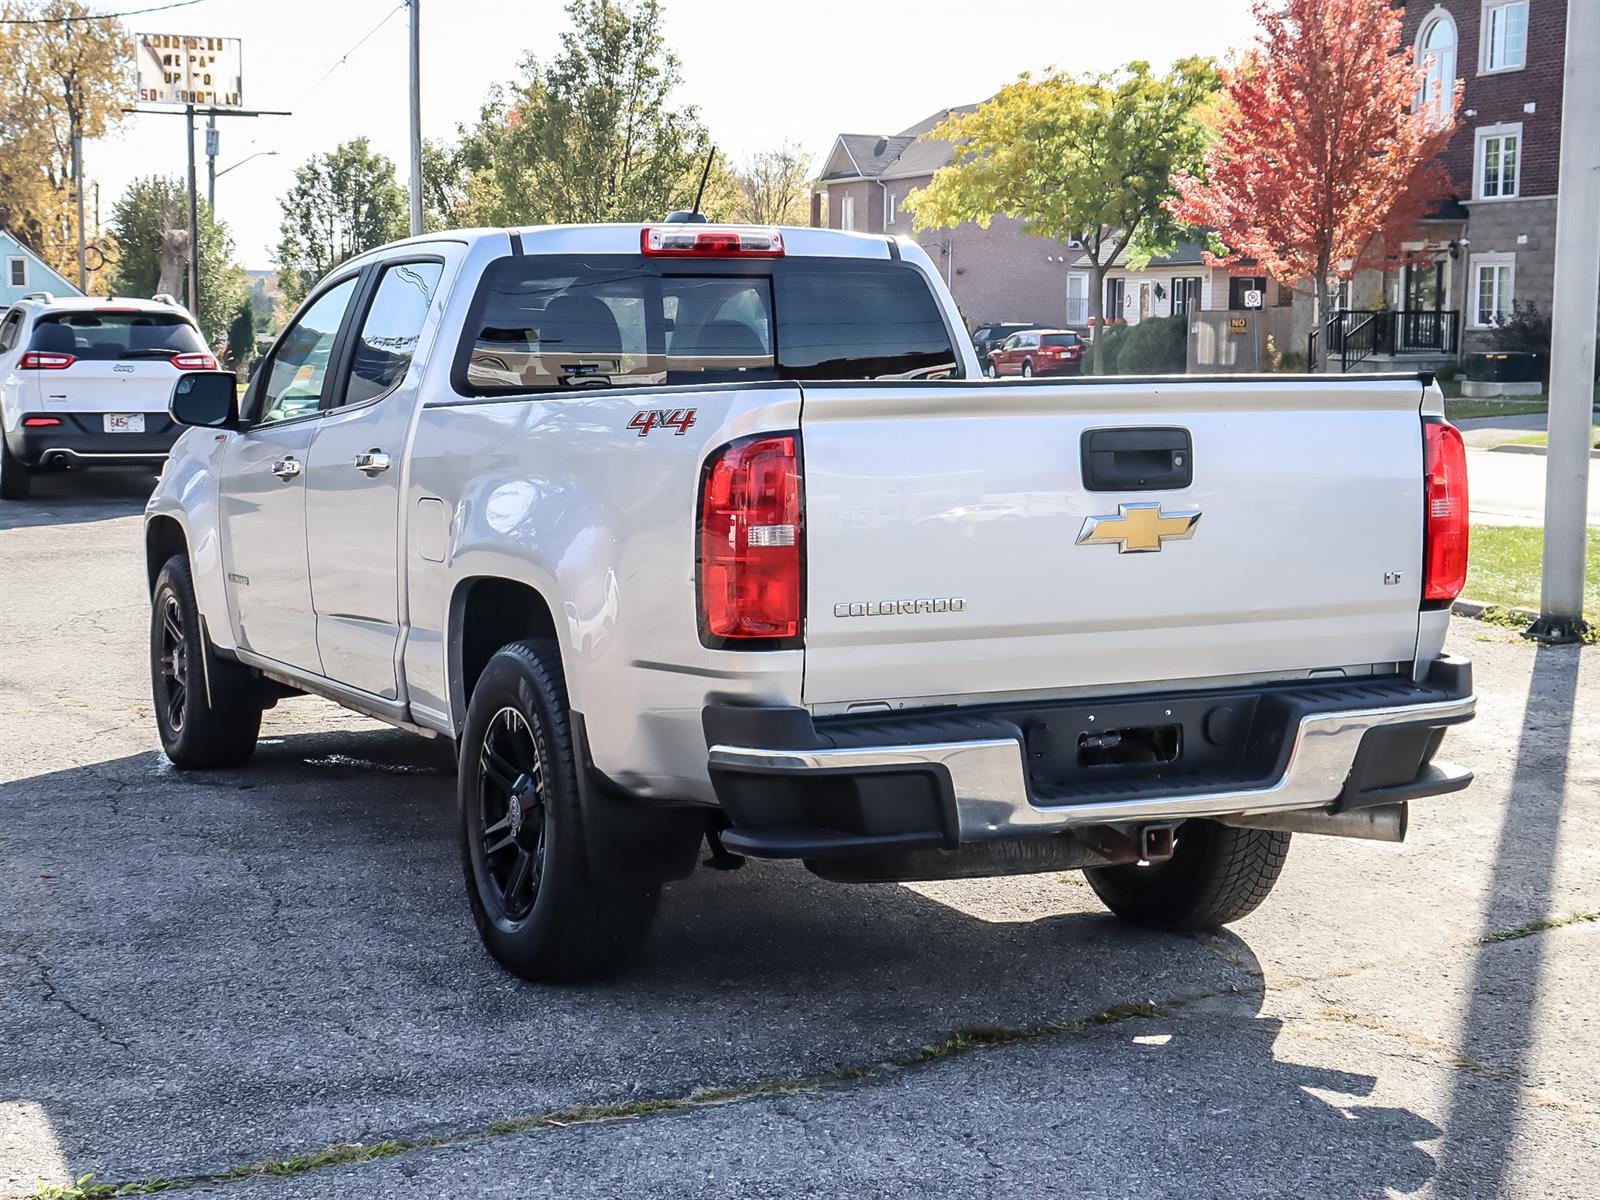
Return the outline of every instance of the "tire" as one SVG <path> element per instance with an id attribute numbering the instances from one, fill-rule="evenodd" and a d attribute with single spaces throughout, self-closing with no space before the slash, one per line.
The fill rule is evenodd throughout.
<path id="1" fill-rule="evenodd" d="M 0 499 L 9 500 L 25 500 L 31 492 L 32 471 L 12 454 L 4 439 L 3 433 L 0 433 Z"/>
<path id="2" fill-rule="evenodd" d="M 999 375 L 997 366 L 991 361 L 987 364 L 985 373 L 989 379 L 996 379 Z"/>
<path id="3" fill-rule="evenodd" d="M 262 714 L 257 680 L 248 667 L 216 656 L 207 642 L 196 604 L 190 567 L 186 557 L 175 556 L 162 567 L 153 592 L 150 647 L 153 700 L 162 749 L 179 769 L 213 769 L 239 766 L 253 754 L 258 740 Z"/>
<path id="4" fill-rule="evenodd" d="M 1211 930 L 1245 917 L 1265 900 L 1283 869 L 1291 837 L 1288 833 L 1233 828 L 1208 821 L 1190 819 L 1178 828 L 1173 857 L 1165 862 L 1085 869 L 1087 881 L 1107 907 L 1121 919 L 1153 928 L 1182 931 Z"/>
<path id="5" fill-rule="evenodd" d="M 550 640 L 508 644 L 492 658 L 473 689 L 461 742 L 458 791 L 463 866 L 472 916 L 488 953 L 511 972 L 528 980 L 552 982 L 592 978 L 609 973 L 629 956 L 648 932 L 659 894 L 658 884 L 606 885 L 591 878 L 566 694 L 557 645 Z"/>
<path id="6" fill-rule="evenodd" d="M 1031 362 L 1024 361 L 1021 369 L 1021 373 L 1024 378 L 1032 378 L 1034 373 Z"/>

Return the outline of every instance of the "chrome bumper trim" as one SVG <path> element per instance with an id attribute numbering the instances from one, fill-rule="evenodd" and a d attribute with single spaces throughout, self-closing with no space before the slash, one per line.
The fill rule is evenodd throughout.
<path id="1" fill-rule="evenodd" d="M 115 452 L 87 452 L 65 447 L 45 447 L 39 451 L 38 457 L 41 464 L 45 459 L 59 456 L 90 461 L 138 461 L 157 462 L 169 458 L 169 451 L 159 451 L 123 453 Z"/>
<path id="2" fill-rule="evenodd" d="M 1284 774 L 1277 782 L 1261 788 L 1049 806 L 1035 804 L 1029 793 L 1020 741 L 1005 739 L 840 749 L 788 750 L 714 745 L 710 750 L 710 766 L 780 773 L 939 765 L 949 771 L 956 799 L 960 838 L 965 841 L 1126 822 L 1139 823 L 1324 808 L 1340 797 L 1365 732 L 1388 725 L 1442 723 L 1472 716 L 1476 696 L 1432 703 L 1309 715 L 1301 720 Z"/>

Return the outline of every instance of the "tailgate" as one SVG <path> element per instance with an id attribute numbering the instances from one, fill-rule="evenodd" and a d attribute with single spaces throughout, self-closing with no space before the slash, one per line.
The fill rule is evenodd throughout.
<path id="1" fill-rule="evenodd" d="M 1316 670 L 1409 661 L 1415 653 L 1422 565 L 1422 389 L 1417 379 L 1179 381 L 1067 384 L 806 384 L 802 413 L 808 589 L 804 702 L 831 705 L 1145 685 L 1238 676 L 1285 677 Z M 1099 452 L 1086 473 L 1082 454 L 1086 432 Z M 1174 465 L 1170 452 L 1187 438 L 1189 462 Z"/>
<path id="2" fill-rule="evenodd" d="M 147 359 L 121 360 L 80 359 L 65 369 L 31 372 L 39 377 L 40 400 L 48 411 L 82 413 L 166 413 L 174 385 L 181 372 L 167 359 Z"/>

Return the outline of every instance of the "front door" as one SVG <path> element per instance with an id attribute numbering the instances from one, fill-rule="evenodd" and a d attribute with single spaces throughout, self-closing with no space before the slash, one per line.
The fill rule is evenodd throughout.
<path id="1" fill-rule="evenodd" d="M 1433 262 L 1413 263 L 1405 266 L 1402 325 L 1400 332 L 1402 341 L 1398 351 L 1442 351 L 1444 340 L 1441 312 L 1445 292 L 1444 261 Z"/>
<path id="2" fill-rule="evenodd" d="M 406 436 L 415 404 L 418 372 L 408 369 L 422 346 L 427 318 L 441 278 L 444 263 L 435 259 L 385 264 L 351 343 L 347 381 L 335 394 L 335 405 L 318 424 L 307 473 L 307 537 L 311 592 L 316 615 L 316 639 L 324 676 L 390 700 L 398 696 L 396 661 L 401 623 L 399 529 Z"/>
<path id="3" fill-rule="evenodd" d="M 301 311 L 262 366 L 247 399 L 247 413 L 254 419 L 227 450 L 219 497 L 225 569 L 236 635 L 241 645 L 255 653 L 307 672 L 321 674 L 307 557 L 305 472 L 346 316 L 357 285 L 354 274 L 326 290 Z"/>

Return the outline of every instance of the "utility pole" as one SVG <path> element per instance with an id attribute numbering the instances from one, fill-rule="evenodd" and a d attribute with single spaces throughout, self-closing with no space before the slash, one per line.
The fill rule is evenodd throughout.
<path id="1" fill-rule="evenodd" d="M 410 229 L 412 237 L 423 233 L 423 208 L 422 147 L 420 109 L 420 42 L 419 19 L 420 0 L 409 0 L 409 97 L 410 119 Z"/>
<path id="2" fill-rule="evenodd" d="M 81 120 L 75 98 L 70 98 L 71 141 L 72 145 L 72 169 L 76 193 L 77 213 L 77 242 L 78 284 L 80 291 L 87 295 L 85 208 L 85 193 L 84 189 Z"/>
<path id="3" fill-rule="evenodd" d="M 185 107 L 186 122 L 188 210 L 188 284 L 187 307 L 198 322 L 200 314 L 199 303 L 199 237 L 195 145 L 195 106 L 191 103 Z"/>
<path id="4" fill-rule="evenodd" d="M 1586 628 L 1583 611 L 1596 322 L 1600 281 L 1600 100 L 1600 5 L 1591 0 L 1568 0 L 1552 314 L 1552 342 L 1541 613 L 1527 634 L 1548 644 L 1578 641 Z"/>

